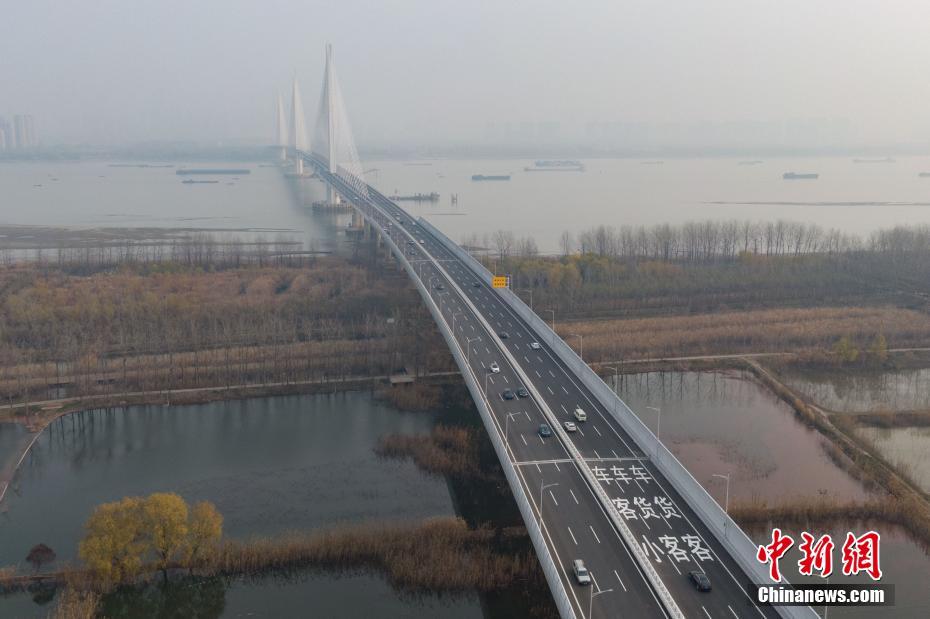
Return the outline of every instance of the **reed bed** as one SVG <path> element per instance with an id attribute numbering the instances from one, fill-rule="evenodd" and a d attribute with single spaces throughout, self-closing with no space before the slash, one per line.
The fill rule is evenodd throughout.
<path id="1" fill-rule="evenodd" d="M 378 396 L 396 408 L 403 410 L 421 412 L 434 411 L 440 407 L 442 400 L 443 392 L 440 386 L 418 383 L 409 385 L 403 385 L 380 390 Z"/>
<path id="2" fill-rule="evenodd" d="M 580 321 L 560 324 L 557 331 L 574 347 L 578 347 L 578 337 L 568 337 L 569 333 L 583 335 L 585 360 L 590 361 L 758 352 L 799 352 L 807 350 L 831 350 L 839 339 L 847 336 L 854 345 L 866 350 L 878 334 L 884 334 L 889 348 L 930 346 L 930 315 L 910 309 L 862 307 L 829 307 L 800 309 L 773 309 L 645 318 Z"/>
<path id="3" fill-rule="evenodd" d="M 474 431 L 466 428 L 440 425 L 434 427 L 429 435 L 390 434 L 381 438 L 375 450 L 380 457 L 400 459 L 412 458 L 416 465 L 427 472 L 437 475 L 454 475 L 479 474 L 481 469 L 478 452 L 478 438 Z"/>
<path id="4" fill-rule="evenodd" d="M 259 538 L 243 542 L 232 541 L 225 543 L 202 571 L 220 575 L 246 575 L 303 568 L 320 568 L 339 571 L 374 570 L 381 571 L 395 588 L 408 592 L 436 592 L 495 591 L 508 588 L 515 582 L 541 578 L 537 561 L 522 529 L 469 529 L 463 520 L 452 517 L 441 517 L 414 523 L 387 524 L 379 523 L 348 525 L 317 532 L 289 534 L 273 538 Z"/>

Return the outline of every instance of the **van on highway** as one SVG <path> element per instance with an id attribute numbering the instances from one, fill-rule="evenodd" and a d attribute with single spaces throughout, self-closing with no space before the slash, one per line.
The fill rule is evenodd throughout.
<path id="1" fill-rule="evenodd" d="M 586 421 L 587 417 L 585 411 L 579 407 L 576 407 L 574 410 L 573 415 L 577 421 L 582 422 Z"/>
<path id="2" fill-rule="evenodd" d="M 592 581 L 589 573 L 583 561 L 579 559 L 573 560 L 573 566 L 572 570 L 576 580 L 579 585 L 590 585 Z"/>

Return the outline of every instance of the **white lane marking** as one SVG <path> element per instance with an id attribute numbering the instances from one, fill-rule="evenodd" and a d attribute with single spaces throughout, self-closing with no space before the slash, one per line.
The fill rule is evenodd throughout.
<path id="1" fill-rule="evenodd" d="M 526 355 L 524 355 L 524 359 L 527 364 L 529 363 L 528 359 Z"/>
<path id="2" fill-rule="evenodd" d="M 549 372 L 553 379 L 554 378 L 556 377 L 556 376 L 551 369 L 550 371 L 549 369 Z"/>
<path id="3" fill-rule="evenodd" d="M 585 435 L 584 433 L 578 425 L 576 423 L 576 428 L 579 433 L 584 437 Z"/>
<path id="4" fill-rule="evenodd" d="M 620 457 L 615 450 L 611 450 L 615 458 L 619 459 Z"/>
<path id="5" fill-rule="evenodd" d="M 507 376 L 505 375 L 503 375 L 504 380 L 509 384 L 509 380 Z"/>
<path id="6" fill-rule="evenodd" d="M 524 435 L 521 432 L 520 436 L 523 441 L 526 447 L 528 444 Z"/>
<path id="7" fill-rule="evenodd" d="M 739 619 L 739 617 L 732 607 L 729 604 L 727 607 L 730 611 L 733 616 L 737 619 Z"/>
<path id="8" fill-rule="evenodd" d="M 567 396 L 569 393 L 569 391 L 563 386 L 561 386 L 562 389 L 565 393 Z"/>
<path id="9" fill-rule="evenodd" d="M 597 432 L 598 436 L 602 436 L 601 432 L 597 429 L 597 427 L 592 424 L 592 426 L 591 427 Z"/>
<path id="10" fill-rule="evenodd" d="M 578 545 L 578 543 L 570 527 L 568 526 L 567 525 L 568 532 L 569 532 L 572 539 L 576 546 Z"/>
<path id="11" fill-rule="evenodd" d="M 528 420 L 528 421 L 532 421 L 532 420 L 528 412 L 529 411 L 524 411 L 524 413 L 526 416 Z"/>
<path id="12" fill-rule="evenodd" d="M 494 384 L 494 381 L 493 376 L 489 375 L 488 374 L 487 380 L 488 380 L 492 383 L 490 384 Z"/>
<path id="13" fill-rule="evenodd" d="M 602 543 L 601 542 L 594 529 L 592 525 L 589 525 L 589 528 L 591 531 L 598 544 Z"/>
<path id="14" fill-rule="evenodd" d="M 538 463 L 535 465 L 539 473 L 541 473 L 542 472 L 539 464 Z"/>
<path id="15" fill-rule="evenodd" d="M 547 385 L 547 388 L 551 395 L 554 395 L 554 393 L 549 385 Z"/>
<path id="16" fill-rule="evenodd" d="M 541 376 L 538 370 L 535 370 L 536 375 L 537 373 L 538 378 L 541 378 Z"/>
<path id="17" fill-rule="evenodd" d="M 544 444 L 546 444 L 545 443 L 542 436 L 537 433 L 537 435 L 539 438 L 541 443 Z"/>
<path id="18" fill-rule="evenodd" d="M 486 367 L 483 361 L 480 361 L 481 367 L 485 369 L 486 369 Z"/>
<path id="19" fill-rule="evenodd" d="M 555 497 L 551 489 L 549 492 L 552 499 L 556 507 L 558 507 L 558 502 Z"/>
<path id="20" fill-rule="evenodd" d="M 487 346 L 485 346 L 487 354 L 491 354 L 491 352 Z"/>
<path id="21" fill-rule="evenodd" d="M 538 362 L 542 363 L 543 362 L 542 358 L 538 355 L 537 356 Z"/>
<path id="22" fill-rule="evenodd" d="M 558 467 L 558 462 L 553 462 L 554 465 L 557 470 L 558 471 L 560 472 L 561 470 L 559 466 Z"/>
<path id="23" fill-rule="evenodd" d="M 560 404 L 561 407 L 564 413 L 565 412 L 567 415 L 568 413 L 567 409 L 564 404 Z"/>
<path id="24" fill-rule="evenodd" d="M 703 605 L 701 607 L 704 613 L 708 618 L 708 619 L 712 619 L 711 615 L 710 614 Z"/>
<path id="25" fill-rule="evenodd" d="M 617 579 L 624 591 L 625 592 L 627 592 L 627 589 L 621 578 L 616 570 L 614 570 L 614 573 Z"/>
<path id="26" fill-rule="evenodd" d="M 572 497 L 576 504 L 579 504 L 579 502 L 576 496 L 570 488 L 569 491 Z"/>

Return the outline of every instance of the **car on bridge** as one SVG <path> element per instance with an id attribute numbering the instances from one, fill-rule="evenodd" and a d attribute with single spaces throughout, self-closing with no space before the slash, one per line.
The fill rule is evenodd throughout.
<path id="1" fill-rule="evenodd" d="M 502 393 L 502 398 L 506 400 L 512 400 L 516 397 L 515 396 L 514 392 L 510 389 L 505 389 Z"/>
<path id="2" fill-rule="evenodd" d="M 552 430 L 548 424 L 543 423 L 539 427 L 538 432 L 539 436 L 544 438 L 552 436 Z"/>
<path id="3" fill-rule="evenodd" d="M 586 421 L 587 417 L 585 411 L 579 407 L 576 407 L 573 412 L 573 416 L 577 421 L 582 422 Z"/>
<path id="4" fill-rule="evenodd" d="M 481 284 L 477 281 L 473 281 L 472 283 L 472 287 L 476 288 L 480 288 Z"/>
<path id="5" fill-rule="evenodd" d="M 509 337 L 509 333 L 505 331 L 502 331 L 498 333 L 498 334 L 501 339 L 508 339 Z"/>
<path id="6" fill-rule="evenodd" d="M 517 389 L 516 393 L 519 398 L 524 398 L 529 396 L 529 393 L 525 387 L 521 387 Z"/>
<path id="7" fill-rule="evenodd" d="M 490 371 L 493 373 L 498 373 L 500 372 L 500 368 L 497 362 L 492 362 L 489 367 Z"/>
<path id="8" fill-rule="evenodd" d="M 566 421 L 562 424 L 567 432 L 576 432 L 577 430 L 577 426 L 574 422 L 570 421 Z"/>
<path id="9" fill-rule="evenodd" d="M 435 284 L 434 287 L 437 290 L 441 291 L 445 290 L 444 284 L 440 283 Z"/>
<path id="10" fill-rule="evenodd" d="M 531 342 L 530 344 L 530 348 L 534 350 L 538 350 L 542 347 L 541 346 L 538 342 Z"/>
<path id="11" fill-rule="evenodd" d="M 590 585 L 592 581 L 591 577 L 582 559 L 577 559 L 573 561 L 572 571 L 579 585 Z"/>
<path id="12" fill-rule="evenodd" d="M 699 592 L 710 592 L 712 589 L 710 578 L 705 573 L 698 571 L 691 571 L 687 573 L 690 581 Z"/>

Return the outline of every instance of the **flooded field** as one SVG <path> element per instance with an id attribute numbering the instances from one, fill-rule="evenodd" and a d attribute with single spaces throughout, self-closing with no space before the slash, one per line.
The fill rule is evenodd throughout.
<path id="1" fill-rule="evenodd" d="M 650 372 L 620 376 L 619 393 L 634 412 L 655 432 L 659 415 L 650 406 L 661 410 L 661 438 L 705 488 L 723 504 L 726 489 L 722 480 L 713 476 L 731 474 L 730 501 L 744 501 L 763 498 L 770 502 L 788 498 L 835 498 L 841 500 L 859 500 L 867 497 L 867 491 L 845 471 L 832 461 L 824 448 L 825 439 L 796 419 L 787 405 L 741 372 Z"/>
<path id="2" fill-rule="evenodd" d="M 880 454 L 921 486 L 925 492 L 930 492 L 930 428 L 924 427 L 875 428 L 868 427 L 857 430 L 859 434 L 874 444 Z"/>
<path id="3" fill-rule="evenodd" d="M 838 412 L 860 413 L 867 412 L 926 410 L 930 409 L 930 368 L 922 368 L 887 372 L 881 372 L 873 370 L 829 371 L 790 370 L 780 373 L 786 383 L 793 389 L 806 396 L 825 409 Z"/>

